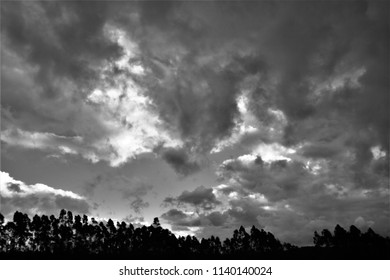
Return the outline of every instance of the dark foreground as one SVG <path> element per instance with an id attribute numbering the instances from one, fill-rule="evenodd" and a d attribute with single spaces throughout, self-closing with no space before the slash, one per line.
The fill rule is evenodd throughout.
<path id="1" fill-rule="evenodd" d="M 58 218 L 53 215 L 49 217 L 35 215 L 32 220 L 25 214 L 16 211 L 13 221 L 4 225 L 4 218 L 0 213 L 0 259 L 70 259 L 74 260 L 85 259 L 249 259 L 312 259 L 323 260 L 330 259 L 334 260 L 343 259 L 390 259 L 390 238 L 380 236 L 371 229 L 364 233 L 352 225 L 348 231 L 337 225 L 332 233 L 325 228 L 320 235 L 316 231 L 313 238 L 314 246 L 298 247 L 288 243 L 282 243 L 271 233 L 253 226 L 248 234 L 243 227 L 234 231 L 232 237 L 225 239 L 222 243 L 218 236 L 199 240 L 195 236 L 177 237 L 168 230 L 161 227 L 156 217 L 152 225 L 135 228 L 132 224 L 120 223 L 115 224 L 111 219 L 106 222 L 97 222 L 92 218 L 89 222 L 87 216 L 75 216 L 69 211 L 62 210 Z"/>

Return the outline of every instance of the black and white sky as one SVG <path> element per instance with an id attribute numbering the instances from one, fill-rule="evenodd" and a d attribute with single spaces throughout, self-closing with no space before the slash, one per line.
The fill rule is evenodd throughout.
<path id="1" fill-rule="evenodd" d="M 32 214 L 58 214 L 61 208 L 103 219 L 112 218 L 138 224 L 149 224 L 158 216 L 163 226 L 179 234 L 194 234 L 199 237 L 228 236 L 239 226 L 264 228 L 283 241 L 299 244 L 311 244 L 314 230 L 354 224 L 364 230 L 370 227 L 382 234 L 390 235 L 389 141 L 389 2 L 382 1 L 107 1 L 1 1 L 1 183 L 0 212 L 10 219 L 16 210 Z"/>

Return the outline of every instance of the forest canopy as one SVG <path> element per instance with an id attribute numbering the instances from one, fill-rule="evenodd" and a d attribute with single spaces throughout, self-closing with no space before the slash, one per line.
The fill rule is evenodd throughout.
<path id="1" fill-rule="evenodd" d="M 4 259 L 33 258 L 44 259 L 48 258 L 63 259 L 197 259 L 334 259 L 390 259 L 390 238 L 380 236 L 370 228 L 364 233 L 352 224 L 348 231 L 337 224 L 333 233 L 327 229 L 323 229 L 321 233 L 314 232 L 313 242 L 315 246 L 300 247 L 279 241 L 272 233 L 252 226 L 249 232 L 242 226 L 234 231 L 231 238 L 227 238 L 223 241 L 217 236 L 199 239 L 194 236 L 176 236 L 170 231 L 161 227 L 159 219 L 155 218 L 151 226 L 134 227 L 132 223 L 120 222 L 114 223 L 112 219 L 98 222 L 93 218 L 78 215 L 74 216 L 72 212 L 63 209 L 58 216 L 35 215 L 32 219 L 26 214 L 16 211 L 13 217 L 13 221 L 9 221 L 5 224 L 4 217 L 0 212 L 0 258 Z"/>

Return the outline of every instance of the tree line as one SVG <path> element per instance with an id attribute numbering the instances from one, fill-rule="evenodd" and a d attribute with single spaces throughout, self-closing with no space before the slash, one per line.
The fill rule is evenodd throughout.
<path id="1" fill-rule="evenodd" d="M 16 211 L 12 220 L 4 224 L 4 217 L 0 212 L 0 258 L 5 259 L 130 259 L 297 259 L 389 259 L 390 243 L 390 238 L 381 236 L 370 229 L 363 234 L 356 226 L 351 226 L 348 232 L 337 224 L 333 234 L 325 228 L 320 234 L 316 231 L 313 238 L 314 246 L 300 247 L 287 243 L 282 243 L 271 233 L 253 226 L 248 233 L 242 225 L 239 229 L 234 230 L 232 237 L 221 241 L 219 237 L 212 236 L 208 238 L 199 239 L 191 235 L 177 237 L 170 231 L 161 227 L 157 217 L 150 226 L 134 227 L 132 223 L 118 222 L 114 223 L 110 218 L 107 222 L 98 222 L 93 218 L 89 219 L 87 215 L 73 215 L 71 211 L 61 210 L 59 216 L 35 215 L 31 220 L 27 214 Z"/>

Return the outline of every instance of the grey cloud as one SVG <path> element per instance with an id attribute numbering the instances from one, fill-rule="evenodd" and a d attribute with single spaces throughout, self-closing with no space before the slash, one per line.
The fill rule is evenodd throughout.
<path id="1" fill-rule="evenodd" d="M 172 209 L 167 212 L 161 215 L 161 218 L 167 221 L 176 226 L 187 227 L 196 227 L 200 225 L 201 223 L 200 219 L 186 214 L 180 210 L 174 209 Z"/>
<path id="2" fill-rule="evenodd" d="M 72 130 L 72 120 L 76 111 L 74 106 L 81 106 L 81 101 L 87 88 L 100 79 L 99 70 L 102 65 L 118 57 L 121 53 L 121 49 L 117 44 L 110 41 L 102 32 L 111 6 L 104 2 L 95 3 L 57 2 L 27 2 L 12 2 L 4 3 L 1 12 L 3 20 L 4 47 L 1 54 L 5 56 L 5 65 L 17 67 L 20 71 L 13 72 L 10 67 L 1 72 L 4 85 L 2 92 L 2 106 L 11 108 L 13 116 L 18 120 L 23 129 L 31 130 L 30 124 L 35 130 L 39 128 L 51 132 L 62 134 L 68 130 Z M 74 90 L 72 84 L 77 88 L 77 92 L 72 95 L 72 100 L 68 100 L 63 96 Z M 39 125 L 39 119 L 45 120 L 44 125 Z M 42 102 L 47 106 L 39 106 Z M 23 101 L 27 98 L 30 102 Z M 26 86 L 21 87 L 19 83 Z"/>
<path id="3" fill-rule="evenodd" d="M 29 52 L 23 53 L 31 63 L 39 65 L 40 68 L 36 78 L 43 84 L 50 81 L 51 73 L 61 76 L 67 76 L 75 80 L 90 78 L 95 74 L 91 64 L 113 59 L 120 55 L 121 50 L 119 46 L 109 40 L 103 33 L 103 27 L 107 20 L 107 16 L 111 9 L 107 2 L 94 3 L 92 6 L 88 3 L 40 2 L 10 2 L 3 6 L 2 13 L 4 21 L 4 31 L 13 47 L 21 51 L 27 47 L 31 48 Z M 57 92 L 48 91 L 44 93 L 49 97 Z M 74 29 L 76 23 L 78 28 Z"/>
<path id="4" fill-rule="evenodd" d="M 86 142 L 105 139 L 110 132 L 89 108 L 85 109 L 84 98 L 98 79 L 104 66 L 120 56 L 122 49 L 103 34 L 106 23 L 119 26 L 128 33 L 141 52 L 134 60 L 145 68 L 146 76 L 136 78 L 129 75 L 153 102 L 153 110 L 158 113 L 164 127 L 183 142 L 184 149 L 167 150 L 160 155 L 180 174 L 189 175 L 199 170 L 198 154 L 207 154 L 220 140 L 230 136 L 239 117 L 236 98 L 248 90 L 249 109 L 264 126 L 277 128 L 267 109 L 281 110 L 286 118 L 286 124 L 278 138 L 261 131 L 243 139 L 241 145 L 252 148 L 260 141 L 298 148 L 291 162 L 282 162 L 245 165 L 235 159 L 220 168 L 220 177 L 230 185 L 220 193 L 239 193 L 242 197 L 252 194 L 264 194 L 272 205 L 284 202 L 301 211 L 293 213 L 284 210 L 275 214 L 254 208 L 248 199 L 231 202 L 228 214 L 233 221 L 255 222 L 259 216 L 265 218 L 263 223 L 281 234 L 292 234 L 284 224 L 298 231 L 326 224 L 322 216 L 333 222 L 343 218 L 345 222 L 361 217 L 385 229 L 388 192 L 389 126 L 388 3 L 380 1 L 300 2 L 257 1 L 241 2 L 150 2 L 114 3 L 102 2 L 74 3 L 66 2 L 3 3 L 1 13 L 3 22 L 2 39 L 2 128 L 44 132 L 65 137 L 69 140 L 64 142 L 57 137 L 47 145 L 68 144 L 80 153 L 92 151 L 73 143 L 72 139 L 81 134 Z M 182 203 L 209 211 L 219 203 L 206 187 L 183 193 L 178 197 L 165 199 L 167 203 Z M 134 206 L 146 205 L 136 190 L 128 190 L 123 196 L 135 197 Z M 374 159 L 369 149 L 377 145 L 386 153 L 382 159 Z M 202 223 L 173 212 L 165 217 L 177 217 L 184 224 Z M 305 166 L 310 160 L 322 166 L 317 175 Z M 107 143 L 105 153 L 95 155 L 106 159 L 115 152 Z M 106 71 L 109 81 L 115 80 L 119 72 L 113 68 Z M 347 197 L 338 189 L 343 187 L 355 198 Z M 214 213 L 212 224 L 220 224 L 220 217 Z M 368 191 L 371 195 L 358 197 L 359 191 Z"/>
<path id="5" fill-rule="evenodd" d="M 211 225 L 216 227 L 225 225 L 226 221 L 227 223 L 228 216 L 226 213 L 222 213 L 217 211 L 214 211 L 207 215 L 206 214 L 206 218 L 210 221 Z"/>
<path id="6" fill-rule="evenodd" d="M 339 156 L 327 161 L 317 173 L 313 173 L 300 162 L 277 161 L 260 165 L 244 163 L 237 159 L 228 162 L 221 166 L 222 170 L 222 175 L 228 182 L 226 187 L 217 191 L 229 199 L 229 207 L 227 211 L 231 226 L 258 224 L 274 233 L 283 240 L 303 244 L 310 244 L 312 236 L 308 234 L 327 226 L 331 228 L 338 223 L 347 226 L 353 223 L 358 216 L 371 221 L 374 229 L 387 235 L 390 229 L 385 221 L 389 216 L 389 211 L 382 211 L 388 208 L 388 176 L 383 174 L 376 174 L 370 169 L 365 169 L 363 174 L 357 178 L 353 169 L 355 162 L 352 158 Z M 369 164 L 373 169 L 385 159 L 383 158 Z M 239 193 L 238 197 L 229 198 L 233 192 Z M 260 194 L 260 200 L 255 196 Z"/>
<path id="7" fill-rule="evenodd" d="M 220 180 L 230 180 L 231 182 L 226 189 L 227 190 L 222 189 L 221 192 L 226 193 L 236 192 L 242 195 L 247 195 L 253 192 L 264 194 L 268 199 L 277 201 L 289 197 L 299 195 L 300 191 L 300 188 L 306 186 L 312 179 L 312 175 L 301 162 L 281 160 L 268 163 L 258 164 L 255 159 L 252 164 L 248 165 L 237 159 L 233 160 L 230 160 L 220 166 L 219 172 Z"/>
<path id="8" fill-rule="evenodd" d="M 172 130 L 178 130 L 177 132 L 189 145 L 193 147 L 199 152 L 207 152 L 212 148 L 216 140 L 228 135 L 234 126 L 234 118 L 237 113 L 237 108 L 235 99 L 237 92 L 237 85 L 238 79 L 235 74 L 228 71 L 217 72 L 207 69 L 198 70 L 190 65 L 183 65 L 178 69 L 180 78 L 166 77 L 162 86 L 152 86 L 148 93 L 156 103 L 160 115 L 169 125 Z M 173 68 L 169 71 L 175 71 Z"/>
<path id="9" fill-rule="evenodd" d="M 219 22 L 213 20 L 220 15 L 218 7 L 211 3 L 202 3 L 194 6 L 190 3 L 177 3 L 173 2 L 169 4 L 157 4 L 165 7 L 151 19 L 149 14 L 158 9 L 149 3 L 144 3 L 140 13 L 140 19 L 145 25 L 140 36 L 135 35 L 147 56 L 144 62 L 149 65 L 151 71 L 157 79 L 148 78 L 144 83 L 148 89 L 147 94 L 153 98 L 162 119 L 198 152 L 208 152 L 217 141 L 229 135 L 235 124 L 235 119 L 237 115 L 236 97 L 240 92 L 240 83 L 249 75 L 265 72 L 267 68 L 263 58 L 254 56 L 245 50 L 239 50 L 241 41 L 236 44 L 223 40 L 218 42 L 218 32 L 212 27 Z M 227 14 L 222 20 L 228 21 L 233 29 L 237 25 L 229 20 L 231 13 L 234 17 L 234 12 L 228 4 L 220 2 L 226 9 Z M 206 13 L 206 17 L 199 20 L 200 13 Z M 245 32 L 236 32 L 240 34 L 246 37 Z M 260 17 L 250 14 L 252 19 Z M 199 24 L 195 23 L 200 20 Z"/>
<path id="10" fill-rule="evenodd" d="M 23 192 L 21 189 L 19 184 L 9 183 L 7 187 L 10 191 L 18 193 Z"/>
<path id="11" fill-rule="evenodd" d="M 2 129 L 17 129 L 28 132 L 49 133 L 58 136 L 71 138 L 77 136 L 81 137 L 85 141 L 77 146 L 76 153 L 94 162 L 103 159 L 111 162 L 116 155 L 109 143 L 102 149 L 96 147 L 96 142 L 109 137 L 109 130 L 99 118 L 99 114 L 91 106 L 86 103 L 86 98 L 94 88 L 103 86 L 107 82 L 103 75 L 105 71 L 112 73 L 106 80 L 113 80 L 113 62 L 123 54 L 122 48 L 108 36 L 107 29 L 114 19 L 119 6 L 109 2 L 39 2 L 30 1 L 26 2 L 10 2 L 2 4 L 1 15 L 4 22 L 2 30 L 2 57 L 4 57 L 1 74 L 2 78 L 2 116 L 5 120 L 2 124 Z M 58 146 L 54 144 L 51 150 Z"/>
<path id="12" fill-rule="evenodd" d="M 186 218 L 187 216 L 185 213 L 180 210 L 174 209 L 170 209 L 170 210 L 162 215 L 163 218 L 169 220 L 181 220 Z"/>
<path id="13" fill-rule="evenodd" d="M 264 123 L 268 123 L 270 118 L 267 108 L 282 109 L 288 120 L 283 143 L 288 146 L 311 141 L 314 147 L 328 142 L 318 139 L 321 132 L 323 137 L 331 137 L 333 124 L 329 127 L 322 127 L 324 119 L 333 118 L 347 127 L 345 134 L 355 131 L 373 136 L 364 146 L 358 135 L 350 134 L 352 145 L 358 155 L 366 153 L 370 146 L 379 144 L 387 151 L 389 119 L 387 114 L 388 96 L 386 57 L 386 40 L 388 31 L 386 3 L 355 1 L 336 3 L 318 2 L 286 3 L 228 2 L 206 3 L 189 2 L 147 3 L 72 3 L 68 2 L 40 3 L 6 3 L 2 11 L 7 50 L 4 55 L 8 70 L 2 72 L 4 85 L 2 105 L 9 113 L 8 121 L 28 131 L 49 131 L 59 135 L 85 135 L 87 141 L 104 138 L 108 132 L 94 116 L 83 109 L 84 90 L 97 81 L 102 66 L 119 57 L 122 52 L 121 47 L 107 38 L 103 32 L 106 24 L 122 27 L 140 48 L 141 52 L 135 60 L 145 67 L 147 75 L 133 80 L 144 89 L 144 93 L 153 100 L 154 109 L 164 122 L 164 126 L 184 142 L 192 153 L 206 153 L 220 140 L 231 134 L 238 116 L 236 98 L 243 90 L 248 79 L 253 81 L 249 87 L 250 110 Z M 357 87 L 347 80 L 341 89 L 318 89 L 316 85 L 325 84 L 355 68 L 365 68 L 365 73 L 357 80 L 361 85 Z M 175 170 L 185 174 L 197 169 L 194 161 L 184 168 Z M 18 74 L 11 71 L 12 66 L 24 66 L 24 72 Z M 108 80 L 115 80 L 115 69 L 108 69 Z M 82 118 L 92 129 L 85 133 L 85 123 L 77 121 Z M 64 98 L 65 93 L 76 91 L 70 99 Z M 174 159 L 169 162 L 174 168 L 178 162 Z M 362 158 L 361 164 L 366 165 L 370 160 Z M 27 47 L 31 49 L 28 54 L 23 50 Z M 29 88 L 33 94 L 25 95 Z M 16 55 L 12 56 L 11 48 Z"/>
<path id="14" fill-rule="evenodd" d="M 237 227 L 242 225 L 246 227 L 254 225 L 256 226 L 260 226 L 260 220 L 263 218 L 272 215 L 265 210 L 260 207 L 265 205 L 255 200 L 247 198 L 241 198 L 243 199 L 233 200 L 229 202 L 231 207 L 228 211 L 229 216 L 231 216 L 234 220 L 233 224 Z"/>
<path id="15" fill-rule="evenodd" d="M 164 200 L 164 203 L 169 204 L 175 204 L 179 205 L 179 206 L 183 204 L 192 206 L 196 208 L 200 208 L 204 210 L 210 210 L 222 203 L 217 200 L 212 188 L 207 188 L 203 186 L 198 186 L 195 190 L 191 191 L 185 191 L 176 198 L 169 197 Z"/>
<path id="16" fill-rule="evenodd" d="M 386 9 L 386 4 L 382 2 L 374 2 L 356 1 L 352 3 L 339 3 L 337 11 L 328 3 L 305 5 L 305 8 L 310 9 L 310 13 L 304 9 L 296 10 L 305 20 L 300 22 L 293 20 L 292 29 L 292 34 L 301 35 L 298 46 L 308 47 L 307 51 L 298 52 L 294 47 L 293 42 L 288 41 L 283 44 L 287 49 L 285 55 L 297 60 L 289 72 L 285 72 L 287 78 L 280 84 L 285 93 L 282 97 L 283 110 L 291 120 L 299 120 L 299 113 L 307 104 L 311 110 L 308 115 L 302 115 L 301 119 L 310 118 L 320 124 L 322 118 L 335 118 L 343 124 L 345 132 L 349 134 L 350 141 L 349 146 L 353 148 L 358 156 L 369 153 L 369 148 L 379 144 L 387 151 L 389 119 L 386 112 L 388 105 L 388 88 L 387 77 L 389 73 L 386 63 L 386 43 L 389 26 L 385 19 L 382 9 Z M 365 71 L 358 80 L 360 86 L 353 86 L 351 81 L 347 82 L 338 90 L 324 90 L 321 98 L 317 99 L 315 104 L 310 101 L 314 88 L 308 85 L 305 81 L 308 77 L 316 76 L 320 79 L 327 78 L 337 74 L 342 68 L 349 69 L 364 67 Z M 306 122 L 291 122 L 297 128 L 286 131 L 286 139 L 292 140 L 291 136 L 295 134 L 296 140 L 290 143 L 306 140 L 313 141 L 310 135 L 317 136 L 309 130 L 300 131 L 299 127 Z M 318 55 L 320 64 L 313 67 L 312 55 Z M 369 157 L 364 157 L 359 164 L 366 165 L 370 161 Z M 322 31 L 315 34 L 317 26 Z M 294 92 L 294 86 L 302 93 Z M 332 132 L 332 126 L 326 130 Z M 360 131 L 357 136 L 353 131 Z M 300 5 L 292 5 L 298 9 Z M 308 28 L 302 27 L 303 22 Z M 309 129 L 316 129 L 315 125 Z M 364 139 L 369 135 L 369 140 Z M 321 129 L 320 132 L 327 132 Z"/>
<path id="17" fill-rule="evenodd" d="M 199 5 L 195 3 L 187 3 L 169 9 L 169 15 L 175 14 L 175 8 L 183 13 L 178 19 L 191 29 L 196 31 L 197 39 L 192 47 L 187 46 L 184 35 L 180 40 L 180 29 L 173 28 L 170 39 L 162 42 L 167 46 L 172 46 L 171 50 L 182 50 L 181 60 L 206 61 L 207 51 L 190 52 L 200 46 L 214 52 L 211 66 L 204 62 L 203 68 L 211 67 L 208 73 L 218 70 L 217 75 L 228 75 L 230 65 L 234 65 L 233 75 L 235 79 L 230 88 L 242 89 L 242 81 L 252 75 L 256 76 L 253 83 L 249 88 L 250 109 L 263 124 L 270 122 L 267 108 L 280 109 L 285 115 L 288 122 L 281 139 L 260 139 L 266 142 L 279 141 L 282 145 L 296 147 L 297 153 L 291 162 L 281 162 L 245 165 L 238 161 L 232 161 L 221 168 L 220 175 L 229 186 L 224 193 L 237 192 L 241 195 L 262 194 L 269 200 L 270 205 L 289 205 L 293 210 L 282 209 L 272 212 L 252 205 L 250 200 L 231 200 L 229 214 L 236 221 L 242 221 L 248 224 L 261 220 L 270 230 L 288 238 L 297 239 L 304 230 L 309 231 L 338 222 L 351 223 L 359 216 L 366 216 L 380 228 L 387 230 L 383 222 L 388 215 L 382 211 L 388 208 L 386 187 L 388 176 L 383 162 L 388 158 L 389 127 L 388 104 L 388 47 L 388 3 L 361 1 L 332 3 L 331 2 L 278 2 L 265 5 L 250 2 L 243 6 L 232 3 Z M 159 112 L 171 123 L 176 120 L 183 136 L 193 141 L 193 135 L 203 135 L 201 145 L 208 145 L 207 135 L 212 135 L 216 139 L 231 132 L 231 125 L 222 126 L 221 133 L 214 133 L 205 128 L 196 128 L 203 120 L 193 120 L 194 112 L 204 118 L 208 114 L 219 121 L 218 117 L 206 110 L 199 110 L 193 84 L 185 79 L 186 83 L 178 89 L 170 88 L 168 105 L 159 99 L 156 104 L 167 107 Z M 257 58 L 256 70 L 245 69 L 244 62 L 236 62 L 237 49 L 229 49 L 229 44 L 241 47 L 239 57 Z M 144 38 L 145 47 L 151 49 L 155 56 L 174 57 L 168 52 L 158 50 L 156 41 Z M 382 160 L 374 160 L 370 149 L 378 145 L 388 153 Z M 226 118 L 233 120 L 237 113 L 237 109 L 225 103 Z M 309 160 L 321 166 L 317 174 L 307 166 Z M 231 102 L 239 93 L 230 92 L 225 96 Z M 176 73 L 187 78 L 191 74 L 179 68 Z M 365 191 L 373 192 L 374 197 L 361 195 Z M 246 139 L 252 146 L 257 140 Z M 170 18 L 170 26 L 174 26 L 174 18 Z M 336 188 L 345 188 L 346 195 Z M 162 26 L 159 32 L 164 32 L 167 26 Z M 241 20 L 233 21 L 239 13 Z M 170 198 L 166 201 L 171 203 L 177 198 Z M 240 66 L 246 70 L 239 74 Z M 213 82 L 206 78 L 206 84 Z M 199 73 L 194 80 L 199 80 Z M 187 99 L 183 98 L 188 91 Z"/>
<path id="18" fill-rule="evenodd" d="M 183 149 L 167 149 L 162 152 L 162 158 L 174 169 L 176 173 L 182 176 L 187 176 L 192 174 L 198 171 L 200 171 L 201 168 L 199 163 L 195 160 L 191 160 L 187 153 L 188 152 Z"/>

